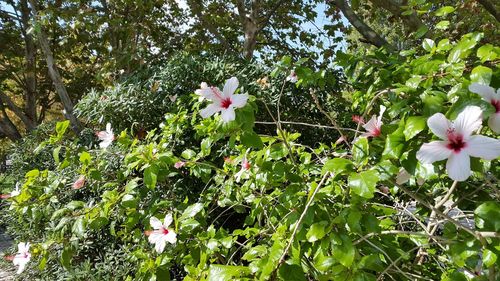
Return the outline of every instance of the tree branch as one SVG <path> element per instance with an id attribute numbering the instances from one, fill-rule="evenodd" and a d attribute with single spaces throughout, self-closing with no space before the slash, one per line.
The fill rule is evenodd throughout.
<path id="1" fill-rule="evenodd" d="M 344 15 L 349 21 L 364 38 L 371 44 L 377 47 L 386 47 L 388 50 L 393 51 L 394 47 L 390 45 L 387 41 L 364 22 L 358 16 L 348 4 L 345 0 L 330 0 L 326 3 L 332 3 L 341 10 Z"/>

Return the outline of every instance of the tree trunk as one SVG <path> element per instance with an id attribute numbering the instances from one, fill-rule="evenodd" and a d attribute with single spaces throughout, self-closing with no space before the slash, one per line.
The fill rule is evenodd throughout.
<path id="1" fill-rule="evenodd" d="M 385 47 L 389 50 L 394 50 L 394 48 L 382 37 L 378 34 L 370 27 L 361 20 L 358 16 L 352 9 L 345 0 L 330 0 L 329 2 L 333 3 L 341 10 L 344 15 L 349 21 L 364 38 L 371 44 L 377 47 Z"/>
<path id="2" fill-rule="evenodd" d="M 0 118 L 0 135 L 8 137 L 10 140 L 15 141 L 21 139 L 22 137 L 21 135 L 15 126 L 9 118 L 6 112 L 4 107 L 1 108 L 3 115 L 4 116 Z"/>
<path id="3" fill-rule="evenodd" d="M 254 53 L 257 41 L 256 39 L 259 28 L 258 27 L 252 19 L 248 18 L 247 17 L 244 30 L 245 34 L 245 39 L 243 48 L 244 50 L 244 55 L 245 59 L 249 60 L 253 58 L 253 53 Z"/>
<path id="4" fill-rule="evenodd" d="M 488 0 L 479 0 L 477 1 L 500 23 L 500 13 L 496 8 L 495 4 L 494 4 Z"/>
<path id="5" fill-rule="evenodd" d="M 21 7 L 22 27 L 21 27 L 24 38 L 25 44 L 25 56 L 26 66 L 25 77 L 25 107 L 24 111 L 27 116 L 32 122 L 36 128 L 37 122 L 37 114 L 36 79 L 36 47 L 33 40 L 32 35 L 26 32 L 29 26 L 30 15 L 30 11 L 28 5 L 27 0 L 21 0 L 20 3 Z M 34 127 L 27 126 L 28 131 L 34 129 Z"/>
<path id="6" fill-rule="evenodd" d="M 19 107 L 13 102 L 9 96 L 0 91 L 0 101 L 2 106 L 5 106 L 10 110 L 25 124 L 27 131 L 29 131 L 35 128 L 36 128 L 36 121 L 31 120 L 20 107 Z M 5 110 L 3 107 L 2 108 Z"/>
<path id="7" fill-rule="evenodd" d="M 81 125 L 79 121 L 74 114 L 73 103 L 70 98 L 67 92 L 63 82 L 60 74 L 55 63 L 53 55 L 46 35 L 44 31 L 42 26 L 40 26 L 40 30 L 38 34 L 38 39 L 40 46 L 42 50 L 45 55 L 50 77 L 54 85 L 65 110 L 64 115 L 70 122 L 72 127 L 73 131 L 78 134 L 81 130 Z M 37 12 L 35 0 L 29 0 L 36 21 L 37 16 Z"/>
<path id="8" fill-rule="evenodd" d="M 260 29 L 258 25 L 259 1 L 255 0 L 251 1 L 251 9 L 249 13 L 247 11 L 244 0 L 237 0 L 236 4 L 240 20 L 244 34 L 244 38 L 243 53 L 244 57 L 249 60 L 253 58 L 253 54 L 255 50 L 256 44 L 257 35 Z"/>

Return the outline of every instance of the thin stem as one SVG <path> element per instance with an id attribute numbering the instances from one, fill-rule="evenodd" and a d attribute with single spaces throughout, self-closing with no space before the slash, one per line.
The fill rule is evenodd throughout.
<path id="1" fill-rule="evenodd" d="M 329 175 L 329 173 L 326 173 L 322 178 L 320 182 L 314 191 L 306 205 L 301 215 L 296 223 L 293 231 L 291 235 L 290 239 L 281 256 L 279 260 L 277 268 L 283 263 L 288 252 L 292 244 L 296 234 L 309 208 L 313 201 L 315 196 L 321 188 L 325 181 Z"/>

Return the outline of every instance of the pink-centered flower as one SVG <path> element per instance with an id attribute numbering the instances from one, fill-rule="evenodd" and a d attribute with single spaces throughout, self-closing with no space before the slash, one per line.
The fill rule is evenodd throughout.
<path id="1" fill-rule="evenodd" d="M 213 102 L 204 109 L 200 111 L 200 115 L 204 118 L 208 118 L 218 112 L 221 112 L 221 117 L 224 122 L 229 122 L 235 119 L 235 108 L 240 108 L 245 106 L 248 99 L 248 95 L 244 94 L 240 94 L 234 95 L 239 83 L 236 77 L 232 77 L 226 81 L 222 92 L 216 87 L 207 87 L 209 86 L 202 83 L 201 89 L 197 90 L 196 93 Z"/>
<path id="2" fill-rule="evenodd" d="M 86 180 L 84 175 L 80 175 L 80 177 L 73 183 L 72 188 L 74 189 L 78 189 L 82 188 L 85 184 L 85 180 Z"/>
<path id="3" fill-rule="evenodd" d="M 289 75 L 288 77 L 287 75 L 286 81 L 288 81 L 292 83 L 296 83 L 298 81 L 298 77 L 295 71 L 293 70 L 292 70 Z"/>
<path id="4" fill-rule="evenodd" d="M 379 116 L 373 115 L 371 119 L 365 124 L 361 126 L 367 131 L 360 136 L 371 137 L 378 137 L 381 133 L 381 127 L 383 123 L 382 121 L 382 117 L 386 109 L 386 107 L 381 105 L 380 107 L 380 111 Z M 359 121 L 361 121 L 362 117 Z"/>
<path id="5" fill-rule="evenodd" d="M 236 181 L 239 182 L 244 174 L 246 174 L 251 168 L 252 167 L 250 162 L 247 159 L 245 155 L 241 163 L 241 168 L 239 172 L 235 174 L 236 178 Z"/>
<path id="6" fill-rule="evenodd" d="M 148 239 L 150 243 L 155 244 L 155 250 L 159 253 L 163 252 L 167 242 L 172 243 L 170 244 L 175 244 L 177 240 L 176 234 L 173 230 L 169 228 L 170 224 L 174 221 L 171 214 L 166 214 L 163 224 L 157 217 L 150 217 L 150 224 L 154 230 L 145 235 L 149 235 Z"/>
<path id="7" fill-rule="evenodd" d="M 500 133 L 500 88 L 495 91 L 495 89 L 489 86 L 477 83 L 472 83 L 469 87 L 470 91 L 478 94 L 486 101 L 490 103 L 495 109 L 495 112 L 489 116 L 488 123 L 489 127 L 496 133 Z"/>
<path id="8" fill-rule="evenodd" d="M 29 242 L 27 243 L 20 242 L 18 245 L 18 252 L 14 257 L 12 261 L 15 266 L 18 266 L 17 274 L 21 274 L 24 270 L 26 266 L 26 264 L 30 261 L 31 255 L 29 252 L 30 244 Z"/>
<path id="9" fill-rule="evenodd" d="M 479 129 L 482 123 L 482 110 L 476 106 L 467 106 L 457 117 L 454 121 L 449 121 L 442 113 L 436 113 L 426 121 L 431 131 L 443 141 L 434 141 L 423 145 L 417 153 L 417 159 L 423 163 L 430 164 L 437 161 L 447 159 L 446 169 L 449 176 L 452 180 L 462 181 L 466 180 L 471 174 L 470 165 L 470 156 L 482 158 L 488 160 L 492 160 L 500 156 L 500 140 L 495 139 L 479 135 L 472 135 L 473 132 Z"/>
<path id="10" fill-rule="evenodd" d="M 101 139 L 100 148 L 107 148 L 113 141 L 115 139 L 112 128 L 110 123 L 107 123 L 105 131 L 100 131 L 96 133 L 96 134 L 100 141 Z"/>

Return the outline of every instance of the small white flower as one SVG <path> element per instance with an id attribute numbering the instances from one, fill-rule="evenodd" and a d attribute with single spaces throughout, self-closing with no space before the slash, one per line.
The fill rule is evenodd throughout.
<path id="1" fill-rule="evenodd" d="M 500 156 L 500 140 L 495 139 L 479 135 L 471 135 L 474 131 L 478 130 L 482 123 L 482 110 L 476 106 L 467 106 L 457 117 L 453 122 L 449 121 L 443 114 L 437 113 L 430 117 L 426 122 L 433 133 L 444 141 L 434 141 L 423 145 L 417 153 L 417 159 L 423 163 L 431 164 L 436 161 L 447 159 L 446 169 L 449 176 L 452 180 L 462 181 L 466 180 L 471 174 L 470 165 L 470 156 L 482 158 L 488 160 L 492 160 Z"/>
<path id="2" fill-rule="evenodd" d="M 485 100 L 491 104 L 495 108 L 495 112 L 489 116 L 488 123 L 489 127 L 496 133 L 500 133 L 500 89 L 495 90 L 495 89 L 489 86 L 484 85 L 477 83 L 472 83 L 469 87 L 470 91 L 478 94 Z"/>
<path id="3" fill-rule="evenodd" d="M 236 77 L 232 77 L 226 81 L 225 85 L 222 92 L 216 87 L 208 87 L 208 85 L 202 83 L 201 89 L 197 90 L 196 93 L 213 102 L 213 103 L 208 106 L 204 109 L 200 111 L 200 115 L 204 118 L 208 118 L 218 112 L 221 112 L 221 116 L 224 122 L 229 122 L 235 119 L 235 108 L 240 108 L 245 106 L 249 96 L 245 94 L 241 94 L 233 95 L 239 85 L 238 81 Z"/>
<path id="4" fill-rule="evenodd" d="M 165 217 L 163 224 L 160 220 L 155 217 L 150 217 L 150 224 L 154 229 L 149 235 L 148 239 L 150 243 L 155 244 L 155 250 L 159 253 L 163 252 L 167 242 L 174 244 L 177 242 L 176 233 L 172 229 L 168 228 L 173 221 L 172 215 L 168 213 Z"/>
<path id="5" fill-rule="evenodd" d="M 30 244 L 29 242 L 27 243 L 20 242 L 18 245 L 18 253 L 14 256 L 13 260 L 13 264 L 18 267 L 18 269 L 17 274 L 21 274 L 24 270 L 26 266 L 26 264 L 30 261 L 31 255 L 29 252 Z"/>
<path id="6" fill-rule="evenodd" d="M 114 136 L 112 128 L 110 123 L 107 123 L 106 127 L 106 131 L 100 131 L 96 133 L 96 134 L 100 141 L 101 139 L 100 148 L 107 148 L 113 141 L 115 137 Z"/>

